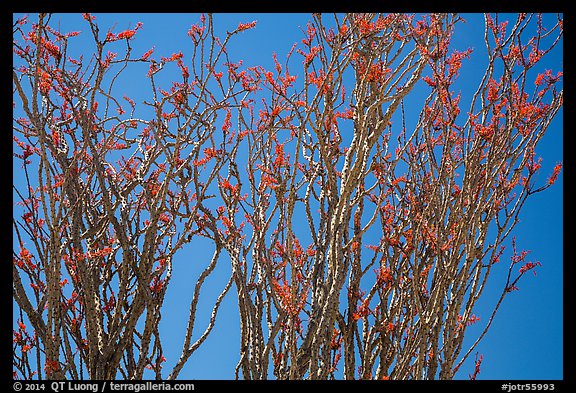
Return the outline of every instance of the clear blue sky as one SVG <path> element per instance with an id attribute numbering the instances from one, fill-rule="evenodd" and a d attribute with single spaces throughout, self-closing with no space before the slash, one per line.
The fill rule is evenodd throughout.
<path id="1" fill-rule="evenodd" d="M 528 260 L 542 262 L 536 277 L 528 274 L 520 283 L 520 290 L 507 297 L 491 329 L 477 350 L 485 357 L 479 379 L 562 379 L 562 339 L 563 191 L 563 174 L 553 187 L 529 199 L 516 229 L 518 248 L 532 250 Z M 276 53 L 281 63 L 294 43 L 301 40 L 309 18 L 308 14 L 216 14 L 215 19 L 217 31 L 224 35 L 225 31 L 235 29 L 239 22 L 258 21 L 256 28 L 242 33 L 233 40 L 228 51 L 232 61 L 243 59 L 246 66 L 261 65 L 268 69 L 273 70 L 272 53 Z M 133 27 L 140 21 L 144 25 L 131 43 L 135 54 L 143 53 L 155 45 L 154 59 L 181 51 L 186 55 L 191 55 L 190 40 L 186 33 L 192 24 L 198 22 L 199 15 L 185 14 L 95 14 L 102 33 L 114 25 L 117 32 Z M 222 305 L 214 331 L 204 344 L 188 362 L 179 376 L 183 379 L 232 379 L 239 356 L 239 323 L 233 288 Z M 207 242 L 180 252 L 174 262 L 174 274 L 167 293 L 161 326 L 165 355 L 168 360 L 165 366 L 166 371 L 170 370 L 180 354 L 188 313 L 188 306 L 195 280 L 199 273 L 193 261 L 203 258 L 210 258 L 212 249 Z M 464 62 L 460 77 L 463 96 L 472 92 L 482 77 L 486 60 L 483 39 L 483 18 L 481 14 L 465 14 L 466 23 L 458 25 L 453 42 L 454 49 L 463 50 L 469 47 L 474 49 L 471 60 Z M 539 180 L 545 182 L 555 164 L 563 159 L 563 127 L 561 110 L 542 141 L 536 153 L 544 159 Z M 59 26 L 62 31 L 80 30 L 82 34 L 71 41 L 75 51 L 82 50 L 91 38 L 88 26 L 79 14 L 57 14 L 52 17 L 52 26 Z M 138 102 L 149 98 L 150 88 L 143 69 L 142 74 L 126 71 L 119 82 L 122 92 Z M 487 321 L 494 300 L 501 290 L 507 265 L 505 257 L 499 269 L 491 279 L 492 283 L 476 313 L 481 319 L 479 325 Z M 228 267 L 222 262 L 214 277 L 208 283 L 200 306 L 210 307 L 223 286 Z M 538 70 L 551 69 L 555 72 L 563 70 L 561 45 L 542 60 Z M 456 377 L 464 380 L 473 370 L 473 355 Z M 197 334 L 202 331 L 209 317 L 209 310 L 199 313 Z M 21 166 L 14 164 L 14 184 L 21 185 Z M 467 333 L 475 337 L 477 326 L 472 326 Z M 19 208 L 14 206 L 15 216 Z M 29 15 L 33 22 L 35 15 Z"/>

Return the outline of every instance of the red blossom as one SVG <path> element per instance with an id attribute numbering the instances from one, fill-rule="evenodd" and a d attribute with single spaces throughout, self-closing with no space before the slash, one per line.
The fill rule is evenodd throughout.
<path id="1" fill-rule="evenodd" d="M 531 52 L 529 55 L 529 65 L 533 65 L 539 61 L 543 55 L 545 51 L 539 50 L 534 44 Z"/>
<path id="2" fill-rule="evenodd" d="M 234 195 L 238 193 L 239 191 L 239 185 L 234 186 L 226 179 L 223 180 L 219 182 L 219 184 L 222 189 L 230 191 L 230 193 Z"/>
<path id="3" fill-rule="evenodd" d="M 115 295 L 113 292 L 110 297 L 106 300 L 103 308 L 102 309 L 105 313 L 109 312 L 114 309 L 116 302 Z"/>
<path id="4" fill-rule="evenodd" d="M 537 261 L 538 262 L 528 262 L 522 266 L 519 270 L 519 274 L 523 274 L 528 271 L 533 269 L 538 266 L 541 266 L 541 263 Z M 533 271 L 534 275 L 536 275 L 536 271 Z"/>
<path id="5" fill-rule="evenodd" d="M 437 84 L 435 80 L 434 80 L 428 76 L 426 76 L 422 78 L 424 82 L 425 82 L 431 87 L 436 87 Z"/>
<path id="6" fill-rule="evenodd" d="M 527 163 L 526 162 L 526 167 L 531 175 L 537 172 L 541 167 L 542 158 L 540 156 L 537 160 L 533 159 L 535 158 L 535 154 L 533 151 L 528 153 L 529 159 Z"/>
<path id="7" fill-rule="evenodd" d="M 552 175 L 548 178 L 547 182 L 549 185 L 553 185 L 556 181 L 559 174 L 562 168 L 562 163 L 558 163 L 553 169 L 553 171 Z"/>
<path id="8" fill-rule="evenodd" d="M 21 268 L 27 267 L 27 269 L 32 270 L 37 270 L 38 266 L 32 262 L 33 256 L 28 249 L 22 247 L 19 254 L 19 260 L 17 260 L 17 266 Z"/>
<path id="9" fill-rule="evenodd" d="M 187 34 L 191 37 L 194 43 L 197 44 L 202 37 L 203 33 L 205 29 L 205 25 L 201 27 L 196 25 L 192 25 Z"/>
<path id="10" fill-rule="evenodd" d="M 353 119 L 354 115 L 354 110 L 353 108 L 349 108 L 344 111 L 340 112 L 336 112 L 335 115 L 336 117 L 346 119 Z"/>
<path id="11" fill-rule="evenodd" d="M 229 108 L 227 108 L 225 117 L 224 122 L 222 126 L 222 132 L 223 130 L 225 134 L 228 133 L 232 125 L 231 118 L 231 112 Z"/>
<path id="12" fill-rule="evenodd" d="M 254 22 L 246 23 L 240 23 L 237 28 L 237 31 L 242 31 L 253 28 L 256 26 L 257 21 L 252 21 Z"/>
<path id="13" fill-rule="evenodd" d="M 463 52 L 456 51 L 445 61 L 448 65 L 448 78 L 450 79 L 457 75 L 460 68 L 462 64 L 462 60 L 465 58 L 470 58 L 470 54 L 472 53 L 472 49 L 468 49 Z"/>
<path id="14" fill-rule="evenodd" d="M 50 55 L 57 59 L 61 58 L 60 48 L 56 45 L 50 41 L 42 38 L 42 43 L 43 47 L 47 50 Z"/>
<path id="15" fill-rule="evenodd" d="M 353 313 L 353 319 L 354 321 L 358 321 L 359 319 L 363 319 L 365 318 L 372 313 L 372 311 L 369 307 L 369 298 L 364 298 L 366 299 L 362 300 L 360 306 L 357 308 L 355 313 Z"/>
<path id="16" fill-rule="evenodd" d="M 490 79 L 488 83 L 488 93 L 487 97 L 489 101 L 493 102 L 497 100 L 498 96 L 499 89 L 499 85 L 494 79 Z"/>
<path id="17" fill-rule="evenodd" d="M 331 339 L 330 347 L 332 350 L 336 350 L 339 348 L 343 341 L 343 339 L 342 335 L 340 331 L 334 328 L 333 331 Z"/>
<path id="18" fill-rule="evenodd" d="M 381 285 L 389 283 L 393 281 L 393 277 L 390 272 L 390 269 L 386 268 L 382 268 L 380 269 L 375 269 L 374 272 L 376 273 L 377 281 L 377 285 Z"/>
<path id="19" fill-rule="evenodd" d="M 131 40 L 135 34 L 137 30 L 141 28 L 143 24 L 139 21 L 134 29 L 128 29 L 121 32 L 116 35 L 109 31 L 106 36 L 106 41 L 111 42 L 113 42 L 122 39 Z"/>
<path id="20" fill-rule="evenodd" d="M 384 82 L 391 72 L 390 68 L 384 68 L 385 63 L 381 61 L 375 64 L 371 65 L 367 75 L 367 80 L 371 82 L 380 82 L 380 83 Z"/>
<path id="21" fill-rule="evenodd" d="M 162 213 L 159 217 L 159 221 L 166 223 L 170 223 L 171 220 L 168 214 L 164 213 Z"/>
<path id="22" fill-rule="evenodd" d="M 277 144 L 275 147 L 275 153 L 276 157 L 273 165 L 276 170 L 287 164 L 284 151 L 284 145 L 282 144 Z"/>
<path id="23" fill-rule="evenodd" d="M 142 55 L 141 60 L 147 60 L 151 55 L 154 51 L 155 50 L 155 46 L 154 46 Z"/>
<path id="24" fill-rule="evenodd" d="M 316 35 L 316 29 L 309 21 L 307 24 L 306 38 L 302 39 L 302 43 L 307 46 L 310 46 L 313 40 Z"/>
<path id="25" fill-rule="evenodd" d="M 282 352 L 278 352 L 274 358 L 274 366 L 277 367 L 281 364 L 283 358 L 283 354 Z"/>
<path id="26" fill-rule="evenodd" d="M 115 37 L 118 39 L 130 39 L 135 35 L 135 31 L 133 30 L 125 30 L 125 31 L 118 33 L 119 34 Z"/>
<path id="27" fill-rule="evenodd" d="M 51 76 L 48 72 L 42 71 L 39 74 L 40 79 L 39 80 L 39 89 L 41 94 L 45 96 L 49 93 L 52 87 L 52 78 Z"/>
<path id="28" fill-rule="evenodd" d="M 33 219 L 33 213 L 29 212 L 27 212 L 23 214 L 22 217 L 26 223 L 31 223 Z"/>
<path id="29" fill-rule="evenodd" d="M 482 364 L 483 359 L 483 355 L 480 355 L 479 358 L 477 354 L 475 362 L 475 368 L 473 374 L 469 375 L 470 380 L 475 380 L 480 372 L 481 362 Z"/>
<path id="30" fill-rule="evenodd" d="M 483 140 L 489 141 L 491 140 L 494 134 L 494 128 L 492 125 L 484 126 L 480 124 L 477 124 L 474 129 Z"/>
<path id="31" fill-rule="evenodd" d="M 199 160 L 194 160 L 192 164 L 195 166 L 199 166 L 204 165 L 213 158 L 218 156 L 218 155 L 222 154 L 222 152 L 219 148 L 218 150 L 211 148 L 205 148 L 203 151 L 205 156 Z"/>
<path id="32" fill-rule="evenodd" d="M 51 360 L 47 359 L 45 363 L 45 365 L 44 370 L 49 374 L 55 373 L 55 372 L 59 371 L 60 367 L 58 360 Z"/>
<path id="33" fill-rule="evenodd" d="M 159 276 L 154 276 L 154 277 L 151 284 L 150 285 L 150 290 L 155 293 L 157 293 L 157 294 L 161 292 L 164 286 L 164 280 L 160 279 Z"/>
<path id="34" fill-rule="evenodd" d="M 369 22 L 368 20 L 361 16 L 355 20 L 355 22 L 359 29 L 361 34 L 366 34 L 370 33 L 375 29 L 375 25 L 373 22 Z"/>
<path id="35" fill-rule="evenodd" d="M 458 315 L 458 330 L 462 329 L 466 326 L 470 326 L 479 321 L 481 319 L 473 314 L 465 321 L 461 315 Z"/>
<path id="36" fill-rule="evenodd" d="M 263 174 L 261 178 L 261 183 L 264 188 L 268 187 L 272 189 L 276 189 L 278 186 L 278 181 L 272 176 L 268 176 L 270 175 Z"/>
<path id="37" fill-rule="evenodd" d="M 273 73 L 270 71 L 269 71 L 265 73 L 265 75 L 267 82 L 271 84 L 273 86 L 275 86 L 275 83 L 273 77 Z"/>
<path id="38" fill-rule="evenodd" d="M 181 52 L 177 52 L 179 53 L 174 53 L 169 57 L 163 57 L 160 59 L 164 62 L 171 62 L 176 61 L 183 58 L 183 53 Z"/>
<path id="39" fill-rule="evenodd" d="M 310 48 L 310 52 L 306 54 L 305 52 L 299 51 L 299 53 L 303 55 L 305 58 L 303 62 L 304 65 L 307 66 L 311 63 L 316 55 L 322 50 L 320 46 L 315 46 Z"/>

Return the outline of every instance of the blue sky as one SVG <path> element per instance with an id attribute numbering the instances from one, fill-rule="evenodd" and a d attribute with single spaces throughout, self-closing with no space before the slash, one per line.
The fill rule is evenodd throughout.
<path id="1" fill-rule="evenodd" d="M 563 195 L 563 174 L 553 187 L 528 199 L 516 231 L 518 249 L 531 249 L 529 260 L 543 263 L 536 276 L 528 275 L 519 283 L 520 290 L 507 297 L 487 336 L 476 350 L 485 357 L 479 379 L 562 379 L 562 335 Z M 273 69 L 272 53 L 276 53 L 281 63 L 294 43 L 301 40 L 309 18 L 308 14 L 215 14 L 216 32 L 232 31 L 241 22 L 258 21 L 256 28 L 242 33 L 231 42 L 228 52 L 232 60 L 244 59 L 244 66 L 261 65 L 267 69 Z M 181 51 L 186 55 L 191 53 L 190 40 L 186 33 L 191 25 L 198 22 L 199 15 L 191 14 L 94 14 L 103 33 L 115 25 L 115 32 L 134 27 L 138 21 L 144 25 L 131 43 L 135 54 L 142 54 L 155 45 L 154 59 Z M 214 331 L 204 344 L 188 362 L 179 376 L 183 379 L 232 379 L 239 356 L 239 323 L 233 288 L 222 304 Z M 212 249 L 208 242 L 194 244 L 194 250 L 181 250 L 174 262 L 175 272 L 166 296 L 160 332 L 166 337 L 163 344 L 167 362 L 164 370 L 169 371 L 179 356 L 187 320 L 188 306 L 195 280 L 200 272 L 193 261 L 200 258 L 210 258 Z M 464 61 L 458 86 L 465 95 L 474 90 L 483 74 L 486 61 L 483 39 L 483 18 L 481 14 L 465 14 L 466 23 L 460 23 L 454 34 L 453 49 L 464 50 L 469 47 L 474 49 L 471 60 Z M 540 181 L 545 182 L 555 164 L 563 160 L 563 126 L 561 109 L 537 149 L 537 155 L 543 158 Z M 211 305 L 223 287 L 229 268 L 222 262 L 212 278 L 208 280 L 200 305 L 206 312 L 199 312 L 197 337 L 208 321 Z M 59 26 L 62 31 L 81 30 L 82 34 L 73 40 L 74 50 L 89 50 L 90 32 L 80 14 L 55 14 L 52 18 L 53 26 Z M 150 91 L 145 75 L 146 69 L 141 72 L 124 73 L 118 88 L 136 101 L 146 99 Z M 499 271 L 496 271 L 484 298 L 478 306 L 478 315 L 484 323 L 488 318 L 491 307 L 502 288 L 504 275 L 508 267 L 504 258 Z M 563 69 L 561 45 L 542 60 L 539 70 L 552 69 L 554 73 Z M 473 355 L 462 368 L 456 378 L 465 379 L 473 370 Z M 14 185 L 21 186 L 21 165 L 14 164 Z M 472 337 L 479 327 L 472 326 L 468 332 Z M 298 74 L 296 66 L 291 72 Z M 15 217 L 18 209 L 15 205 Z"/>

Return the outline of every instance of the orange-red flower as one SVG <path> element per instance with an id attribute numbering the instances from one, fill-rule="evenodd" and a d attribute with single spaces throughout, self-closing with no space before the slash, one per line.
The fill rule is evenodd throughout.
<path id="1" fill-rule="evenodd" d="M 49 93 L 52 87 L 51 77 L 50 74 L 44 71 L 40 71 L 42 72 L 38 75 L 40 76 L 39 87 L 40 93 L 45 96 Z"/>
<path id="2" fill-rule="evenodd" d="M 243 31 L 249 29 L 254 28 L 257 22 L 255 21 L 248 23 L 240 23 L 237 28 L 238 31 Z"/>
<path id="3" fill-rule="evenodd" d="M 142 55 L 141 59 L 143 60 L 147 60 L 154 51 L 155 49 L 154 45 L 153 47 Z"/>
<path id="4" fill-rule="evenodd" d="M 562 163 L 559 163 L 554 167 L 552 175 L 549 178 L 547 182 L 550 185 L 554 184 L 562 168 Z"/>

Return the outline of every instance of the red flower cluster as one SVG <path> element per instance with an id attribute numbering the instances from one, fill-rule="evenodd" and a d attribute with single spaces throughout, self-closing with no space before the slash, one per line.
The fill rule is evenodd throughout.
<path id="1" fill-rule="evenodd" d="M 361 303 L 359 307 L 357 307 L 356 311 L 352 316 L 355 322 L 366 317 L 372 313 L 372 311 L 369 307 L 369 302 L 370 302 L 369 298 L 365 298 L 365 299 L 361 301 Z"/>
<path id="2" fill-rule="evenodd" d="M 240 185 L 236 185 L 234 186 L 226 179 L 225 179 L 221 181 L 220 180 L 219 185 L 222 189 L 227 190 L 233 195 L 237 195 L 239 193 L 240 189 Z"/>
<path id="3" fill-rule="evenodd" d="M 282 167 L 287 165 L 286 157 L 284 151 L 284 145 L 280 143 L 275 146 L 275 153 L 276 157 L 273 165 L 276 170 L 277 170 Z"/>
<path id="4" fill-rule="evenodd" d="M 257 21 L 252 21 L 254 22 L 246 23 L 240 23 L 237 28 L 237 31 L 242 31 L 253 28 L 256 26 Z"/>
<path id="5" fill-rule="evenodd" d="M 490 79 L 488 83 L 488 93 L 487 97 L 489 101 L 496 101 L 498 97 L 498 94 L 500 86 L 494 79 Z"/>
<path id="6" fill-rule="evenodd" d="M 112 42 L 123 39 L 130 40 L 135 35 L 137 30 L 141 28 L 143 24 L 139 21 L 134 29 L 128 29 L 121 32 L 116 35 L 109 31 L 107 34 L 106 39 L 107 42 Z"/>
<path id="7" fill-rule="evenodd" d="M 533 269 L 537 266 L 541 266 L 541 263 L 539 262 L 528 262 L 522 266 L 519 270 L 519 274 L 523 274 L 528 271 Z M 536 275 L 536 273 L 534 270 L 534 275 Z"/>
<path id="8" fill-rule="evenodd" d="M 558 163 L 553 169 L 553 173 L 552 174 L 547 181 L 549 185 L 550 185 L 554 184 L 562 168 L 562 163 Z"/>
<path id="9" fill-rule="evenodd" d="M 474 314 L 470 316 L 467 321 L 464 321 L 462 316 L 460 315 L 458 315 L 458 328 L 459 330 L 464 328 L 464 326 L 470 326 L 479 321 L 481 319 L 480 318 L 476 316 Z"/>
<path id="10" fill-rule="evenodd" d="M 381 285 L 393 282 L 395 280 L 394 279 L 390 272 L 390 269 L 386 268 L 382 268 L 380 269 L 376 269 L 374 270 L 376 274 L 377 282 L 378 285 Z"/>
<path id="11" fill-rule="evenodd" d="M 480 368 L 483 358 L 483 357 L 481 354 L 478 358 L 478 355 L 475 362 L 475 369 L 473 374 L 471 375 L 469 375 L 469 378 L 474 381 L 480 372 Z"/>
<path id="12" fill-rule="evenodd" d="M 160 279 L 159 276 L 155 276 L 150 285 L 150 290 L 155 293 L 157 294 L 161 292 L 163 288 L 165 283 L 164 280 Z"/>
<path id="13" fill-rule="evenodd" d="M 192 25 L 187 34 L 191 37 L 194 43 L 197 44 L 201 38 L 205 29 L 205 25 L 201 27 L 196 25 Z"/>
<path id="14" fill-rule="evenodd" d="M 45 96 L 49 93 L 52 87 L 52 79 L 49 73 L 48 73 L 44 71 L 40 71 L 39 74 L 39 89 L 41 94 Z"/>
<path id="15" fill-rule="evenodd" d="M 194 160 L 192 163 L 195 167 L 199 166 L 204 165 L 213 158 L 218 156 L 218 155 L 222 154 L 222 152 L 219 148 L 218 150 L 211 148 L 206 148 L 202 151 L 204 151 L 204 157 L 198 160 Z"/>
<path id="16" fill-rule="evenodd" d="M 154 51 L 155 49 L 155 47 L 152 47 L 151 49 L 146 52 L 142 55 L 141 60 L 147 60 Z"/>

